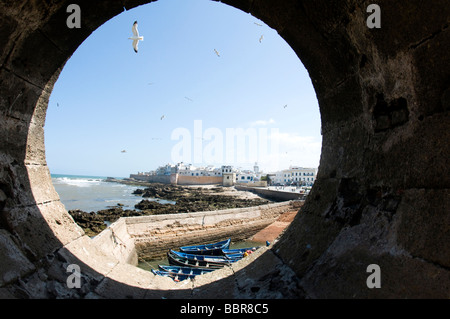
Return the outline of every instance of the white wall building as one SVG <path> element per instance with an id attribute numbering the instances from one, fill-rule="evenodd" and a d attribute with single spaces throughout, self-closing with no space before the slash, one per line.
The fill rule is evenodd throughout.
<path id="1" fill-rule="evenodd" d="M 210 165 L 206 167 L 196 167 L 191 164 L 188 164 L 180 163 L 178 164 L 177 165 L 177 171 L 179 175 L 192 176 L 222 176 L 222 170 L 221 168 L 217 168 L 211 165 Z"/>
<path id="2" fill-rule="evenodd" d="M 227 186 L 233 186 L 236 182 L 236 170 L 231 166 L 222 166 L 221 168 L 223 179 L 223 186 L 229 187 Z"/>
<path id="3" fill-rule="evenodd" d="M 288 185 L 294 184 L 299 185 L 312 186 L 316 179 L 317 172 L 317 168 L 308 168 L 292 166 L 287 169 L 280 171 L 276 172 L 273 184 Z"/>

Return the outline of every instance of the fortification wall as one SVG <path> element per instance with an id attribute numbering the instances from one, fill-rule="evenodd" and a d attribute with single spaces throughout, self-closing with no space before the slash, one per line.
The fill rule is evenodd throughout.
<path id="1" fill-rule="evenodd" d="M 177 184 L 180 185 L 199 185 L 222 184 L 223 180 L 221 176 L 189 176 L 177 174 Z"/>
<path id="2" fill-rule="evenodd" d="M 130 178 L 134 178 L 134 179 L 152 183 L 158 183 L 169 184 L 173 181 L 172 180 L 170 175 L 144 175 L 134 174 L 130 174 Z"/>
<path id="3" fill-rule="evenodd" d="M 148 182 L 153 183 L 171 184 L 186 185 L 203 185 L 218 184 L 222 184 L 223 180 L 222 176 L 189 176 L 177 174 L 165 175 L 148 175 L 130 174 L 130 178 L 134 178 L 134 179 Z"/>
<path id="4" fill-rule="evenodd" d="M 137 253 L 142 258 L 155 258 L 165 256 L 168 250 L 182 246 L 213 242 L 229 238 L 233 241 L 238 241 L 250 238 L 260 230 L 272 223 L 281 214 L 295 209 L 292 202 L 283 202 L 253 207 L 193 213 L 130 217 L 124 218 L 127 228 L 129 234 L 134 240 Z"/>

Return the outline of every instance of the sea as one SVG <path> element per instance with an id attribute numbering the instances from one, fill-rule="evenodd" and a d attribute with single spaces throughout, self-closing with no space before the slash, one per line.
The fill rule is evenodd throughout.
<path id="1" fill-rule="evenodd" d="M 106 209 L 117 206 L 117 204 L 122 204 L 124 209 L 135 209 L 134 205 L 138 203 L 142 200 L 141 196 L 132 194 L 137 189 L 142 187 L 122 184 L 114 182 L 106 182 L 107 177 L 97 176 L 68 175 L 62 174 L 51 174 L 52 182 L 59 196 L 61 201 L 65 206 L 67 210 L 73 210 L 78 209 L 87 212 L 97 211 Z"/>

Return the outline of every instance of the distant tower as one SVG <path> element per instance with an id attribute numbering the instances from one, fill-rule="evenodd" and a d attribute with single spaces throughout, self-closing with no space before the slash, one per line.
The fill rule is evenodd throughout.
<path id="1" fill-rule="evenodd" d="M 255 163 L 254 168 L 254 172 L 257 176 L 259 173 L 259 167 L 256 161 Z"/>
<path id="2" fill-rule="evenodd" d="M 236 180 L 236 173 L 233 172 L 232 167 L 233 166 L 222 166 L 222 172 L 223 182 L 223 186 L 228 187 L 228 186 L 232 186 L 235 184 Z"/>

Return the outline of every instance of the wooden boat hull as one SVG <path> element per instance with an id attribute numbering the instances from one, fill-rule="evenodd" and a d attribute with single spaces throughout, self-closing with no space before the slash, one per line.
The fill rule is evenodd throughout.
<path id="1" fill-rule="evenodd" d="M 202 260 L 189 259 L 185 257 L 181 257 L 172 253 L 168 252 L 167 255 L 170 266 L 171 265 L 186 267 L 200 268 L 215 269 L 219 269 L 224 267 L 224 266 L 229 264 L 230 263 L 220 262 L 210 262 Z"/>
<path id="2" fill-rule="evenodd" d="M 178 266 L 174 266 L 158 265 L 158 266 L 160 270 L 175 274 L 194 275 L 200 275 L 214 271 L 214 269 L 200 268 L 186 267 Z"/>
<path id="3" fill-rule="evenodd" d="M 153 269 L 151 270 L 153 274 L 166 277 L 170 277 L 171 278 L 175 281 L 180 281 L 185 280 L 191 278 L 191 279 L 195 277 L 197 275 L 179 274 L 175 274 L 170 272 L 159 270 L 155 270 Z"/>
<path id="4" fill-rule="evenodd" d="M 229 249 L 222 249 L 222 251 L 223 255 L 227 255 L 242 254 L 248 251 L 248 250 L 253 251 L 254 251 L 260 247 L 249 247 L 247 248 Z"/>
<path id="5" fill-rule="evenodd" d="M 201 255 L 221 255 L 222 253 L 222 249 L 228 249 L 230 245 L 232 239 L 228 239 L 226 240 L 214 243 L 208 244 L 199 245 L 187 246 L 180 247 L 180 251 L 185 253 Z"/>
<path id="6" fill-rule="evenodd" d="M 170 253 L 179 257 L 195 260 L 202 261 L 220 263 L 230 263 L 242 258 L 241 254 L 232 254 L 224 256 L 224 255 L 217 256 L 215 255 L 202 255 L 192 254 L 170 250 Z"/>

